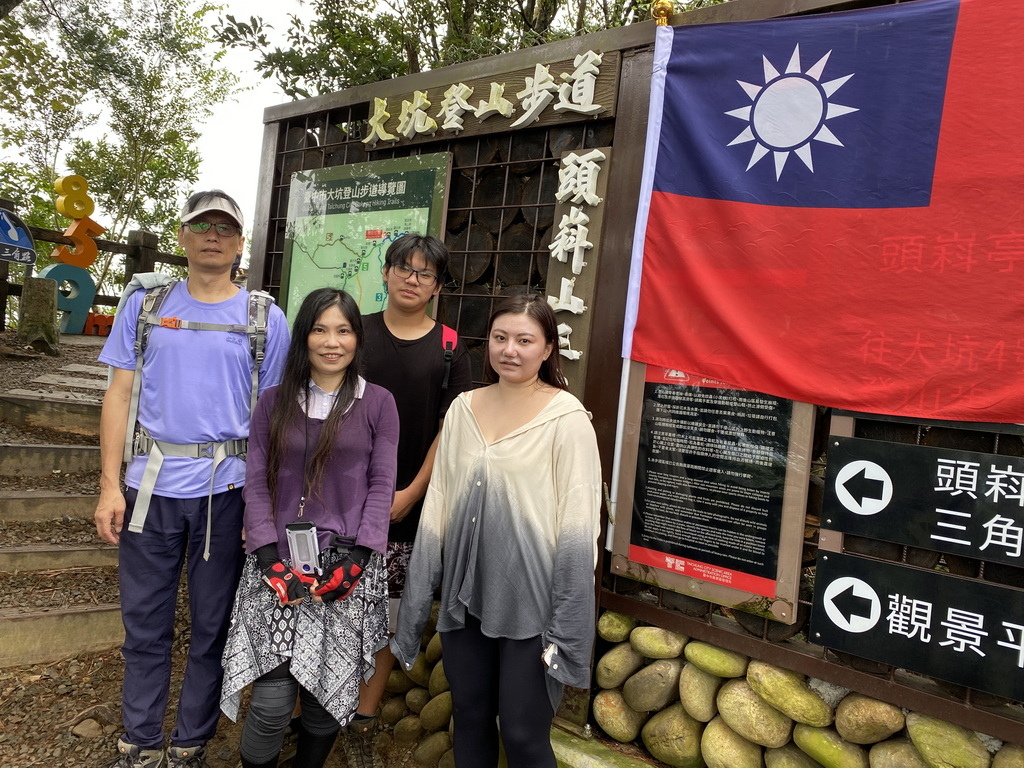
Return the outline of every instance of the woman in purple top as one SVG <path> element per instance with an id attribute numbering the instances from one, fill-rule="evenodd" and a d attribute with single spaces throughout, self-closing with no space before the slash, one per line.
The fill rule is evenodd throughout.
<path id="1" fill-rule="evenodd" d="M 323 288 L 309 293 L 297 314 L 282 381 L 260 398 L 251 425 L 244 497 L 247 560 L 237 594 L 223 662 L 226 669 L 220 707 L 234 721 L 243 687 L 254 684 L 240 745 L 242 768 L 275 767 L 297 696 L 302 701 L 302 725 L 293 768 L 322 768 L 340 727 L 350 720 L 358 703 L 360 683 L 372 676 L 375 654 L 388 642 L 387 587 L 383 561 L 395 481 L 399 422 L 391 393 L 361 378 L 362 322 L 357 305 L 345 291 Z"/>

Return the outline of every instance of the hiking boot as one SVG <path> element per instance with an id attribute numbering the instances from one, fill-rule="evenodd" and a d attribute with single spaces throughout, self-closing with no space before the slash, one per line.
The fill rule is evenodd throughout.
<path id="1" fill-rule="evenodd" d="M 119 738 L 117 745 L 119 756 L 110 764 L 109 768 L 162 768 L 165 764 L 165 757 L 163 749 L 142 749 Z"/>
<path id="2" fill-rule="evenodd" d="M 208 768 L 205 758 L 206 751 L 203 745 L 185 747 L 177 746 L 171 746 L 168 751 L 168 760 L 167 764 L 168 768 Z"/>
<path id="3" fill-rule="evenodd" d="M 341 740 L 348 768 L 385 768 L 384 763 L 374 744 L 377 727 L 377 716 L 352 721 L 342 730 Z"/>

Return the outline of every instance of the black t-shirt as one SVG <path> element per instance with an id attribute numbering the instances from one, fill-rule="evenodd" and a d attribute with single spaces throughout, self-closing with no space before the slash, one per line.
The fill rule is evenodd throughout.
<path id="1" fill-rule="evenodd" d="M 470 360 L 463 340 L 457 344 L 451 366 L 448 387 L 442 397 L 442 384 L 445 366 L 441 324 L 437 323 L 426 335 L 414 340 L 397 339 L 387 328 L 381 312 L 363 316 L 365 377 L 370 382 L 386 388 L 394 396 L 400 419 L 400 435 L 398 449 L 397 489 L 405 488 L 415 478 L 439 429 L 439 423 L 456 397 L 462 392 L 472 388 Z M 418 502 L 401 522 L 391 525 L 388 540 L 410 542 L 415 539 L 422 503 Z"/>

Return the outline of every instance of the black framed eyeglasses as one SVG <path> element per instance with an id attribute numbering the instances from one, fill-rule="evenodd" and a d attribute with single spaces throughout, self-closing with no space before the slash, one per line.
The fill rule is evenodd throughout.
<path id="1" fill-rule="evenodd" d="M 241 229 L 236 225 L 228 223 L 222 223 L 212 224 L 211 222 L 199 221 L 197 222 L 190 222 L 186 225 L 191 232 L 197 234 L 206 234 L 212 226 L 217 235 L 224 237 L 230 237 L 240 235 Z"/>
<path id="2" fill-rule="evenodd" d="M 391 268 L 397 276 L 403 279 L 407 279 L 410 276 L 415 274 L 418 283 L 423 286 L 431 286 L 438 282 L 438 276 L 428 271 L 414 269 L 405 264 L 399 264 Z"/>

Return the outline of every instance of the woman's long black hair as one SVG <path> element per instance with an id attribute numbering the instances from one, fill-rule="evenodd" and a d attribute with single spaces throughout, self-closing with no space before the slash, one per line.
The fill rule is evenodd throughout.
<path id="1" fill-rule="evenodd" d="M 284 369 L 270 416 L 270 428 L 266 479 L 275 514 L 278 473 L 286 450 L 288 429 L 306 417 L 299 405 L 300 393 L 304 393 L 302 401 L 308 396 L 311 376 L 308 342 L 308 336 L 322 313 L 336 305 L 351 326 L 356 337 L 356 349 L 331 410 L 326 419 L 309 462 L 309 494 L 313 495 L 320 486 L 326 466 L 347 411 L 354 401 L 357 382 L 363 371 L 363 329 L 360 311 L 354 299 L 345 291 L 332 288 L 319 288 L 306 296 L 295 318 Z"/>

